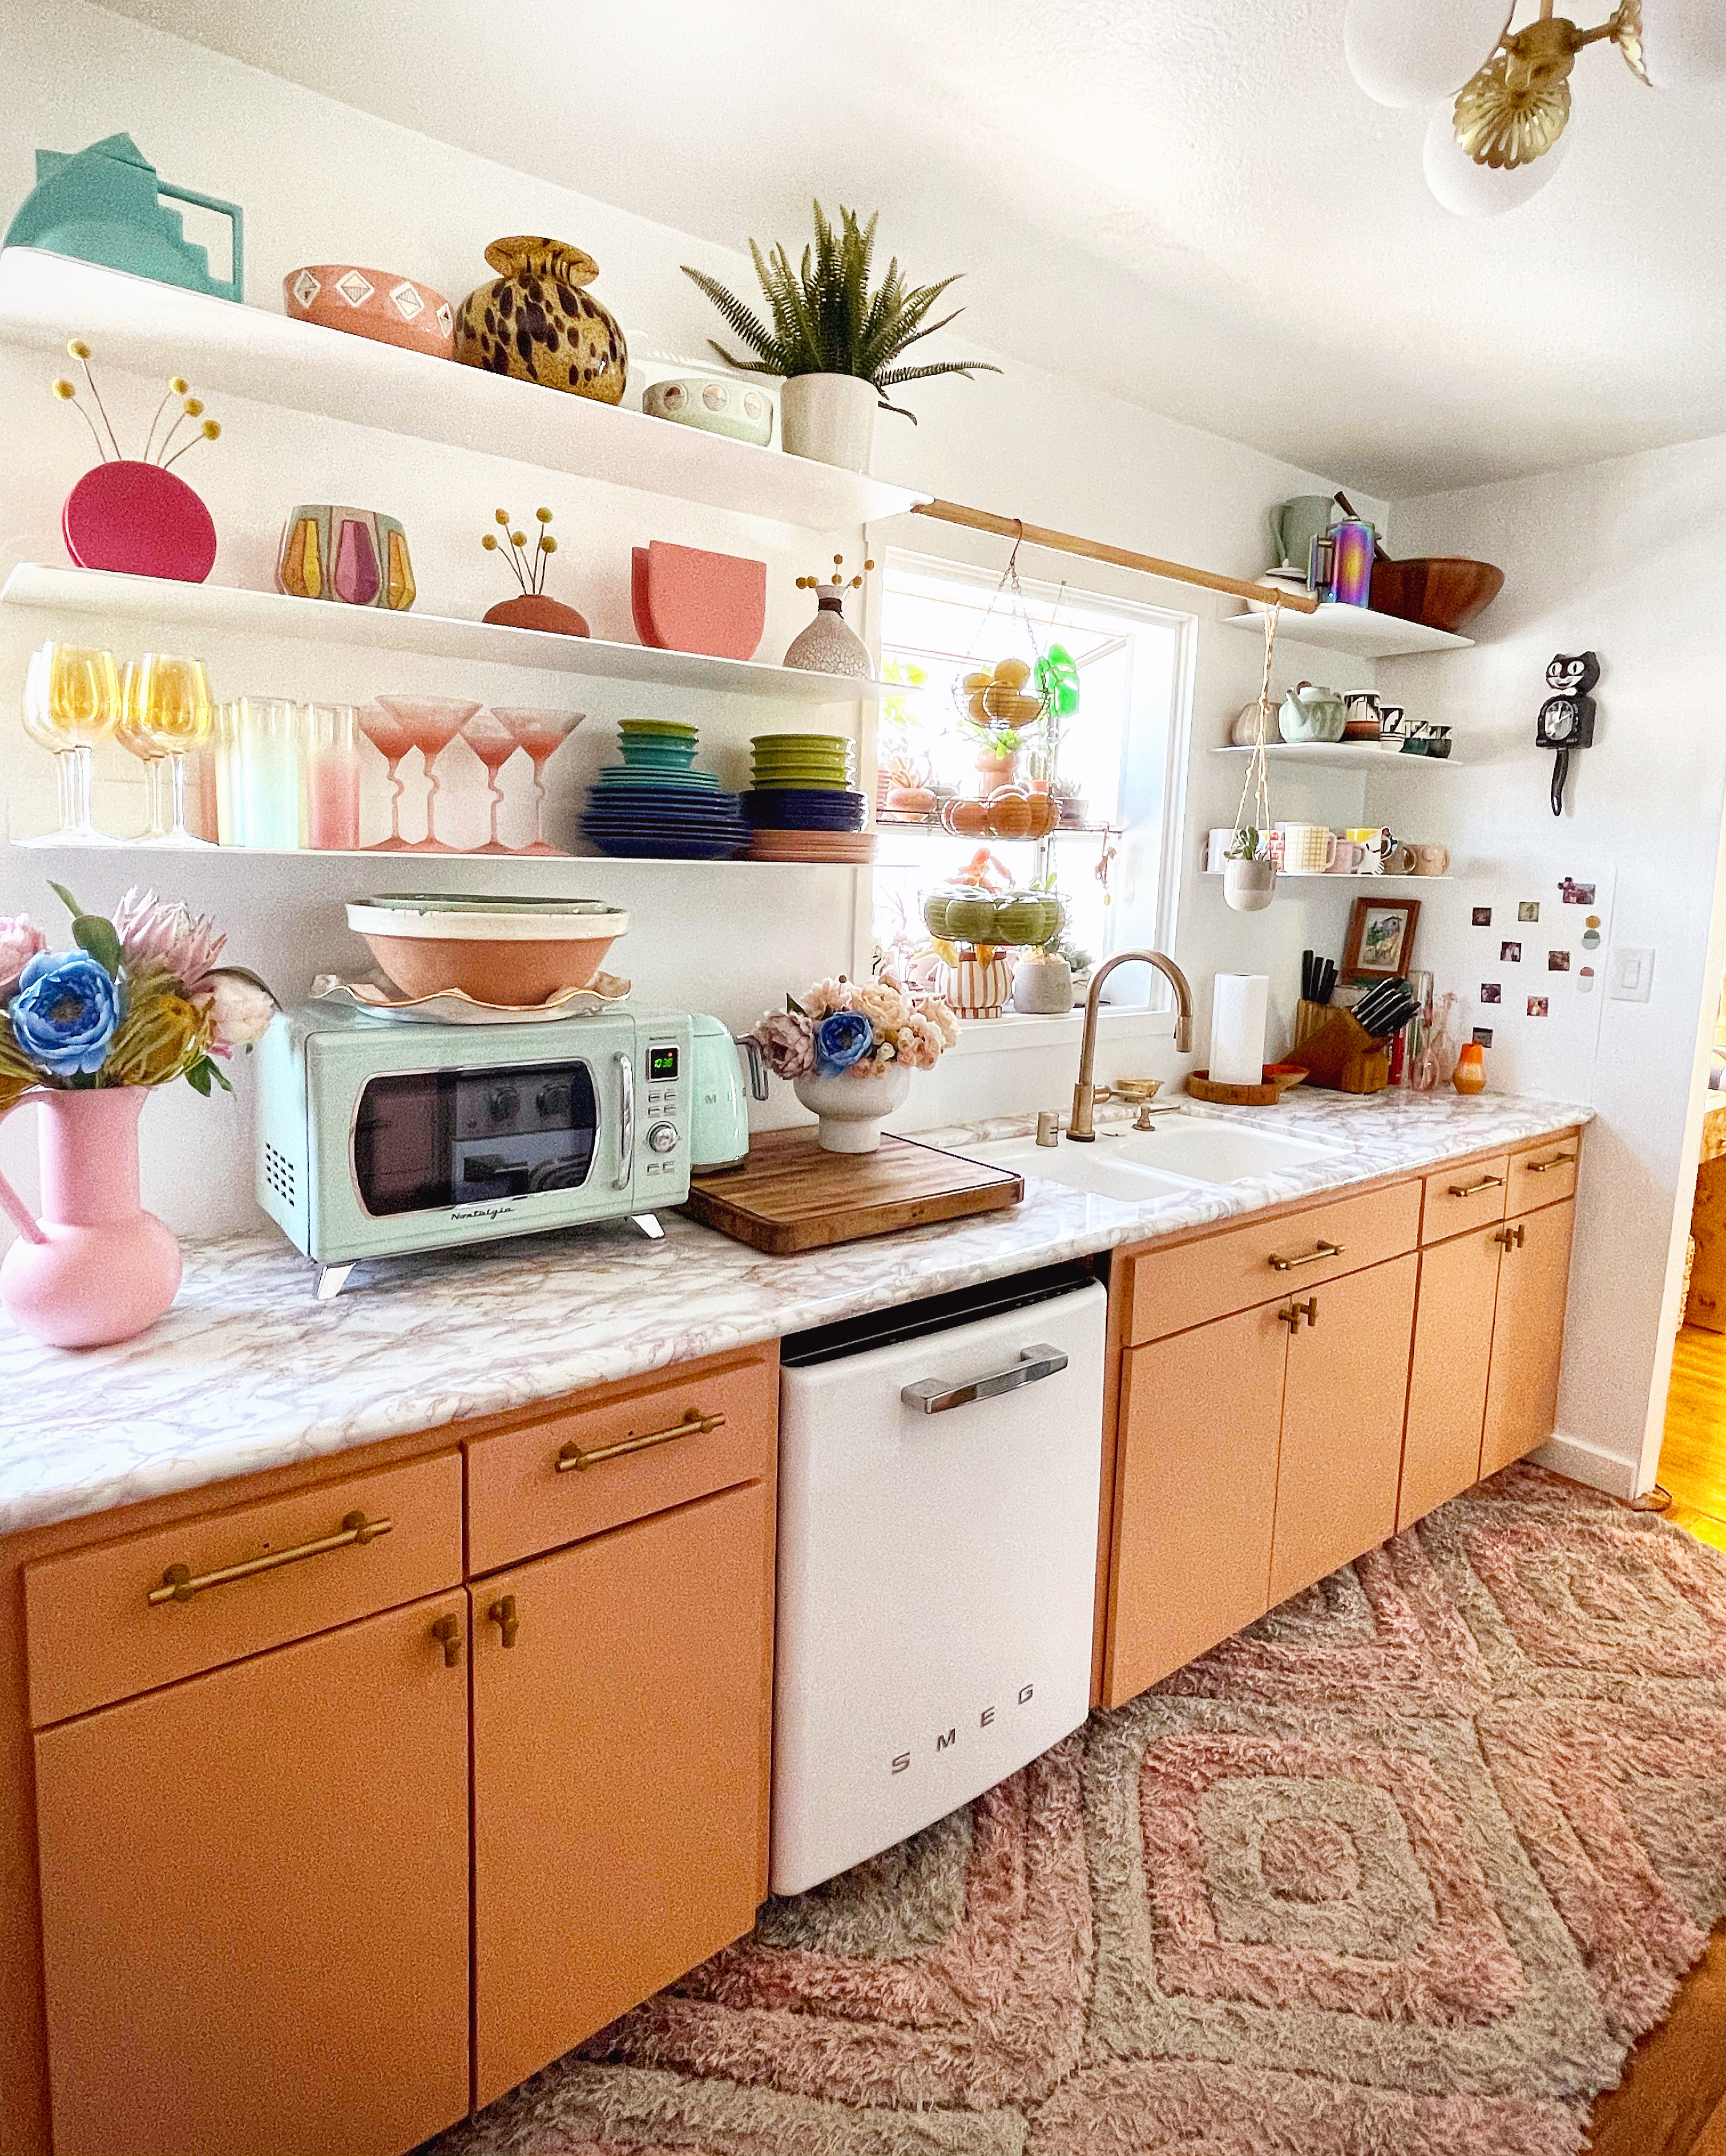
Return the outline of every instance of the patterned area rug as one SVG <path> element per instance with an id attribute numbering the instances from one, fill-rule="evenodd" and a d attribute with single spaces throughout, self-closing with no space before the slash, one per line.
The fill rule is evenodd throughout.
<path id="1" fill-rule="evenodd" d="M 1591 2097 L 1616 2080 L 1628 2044 L 1657 2021 L 1726 1907 L 1726 1559 L 1663 1523 L 1526 1467 L 1512 1470 L 1314 1589 L 1120 1712 L 1104 1715 L 967 1810 L 814 1893 L 766 1907 L 758 1931 L 434 2145 L 439 2156 L 1568 2156 L 1581 2146 Z"/>

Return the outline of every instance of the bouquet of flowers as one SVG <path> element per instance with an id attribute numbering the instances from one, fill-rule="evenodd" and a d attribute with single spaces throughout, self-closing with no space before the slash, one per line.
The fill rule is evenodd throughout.
<path id="1" fill-rule="evenodd" d="M 71 913 L 74 949 L 52 951 L 28 916 L 0 917 L 0 1114 L 32 1087 L 80 1088 L 161 1086 L 181 1077 L 208 1097 L 213 1084 L 232 1091 L 218 1061 L 261 1038 L 279 1005 L 265 983 L 244 968 L 218 964 L 226 942 L 210 919 L 147 891 L 128 891 L 110 919 L 86 911 L 64 886 L 51 886 Z"/>
<path id="2" fill-rule="evenodd" d="M 932 994 L 909 994 L 886 976 L 868 984 L 855 985 L 842 977 L 818 983 L 799 998 L 788 995 L 785 1011 L 765 1014 L 750 1037 L 759 1045 L 771 1070 L 782 1078 L 877 1075 L 895 1063 L 910 1070 L 928 1070 L 958 1038 L 958 1021 L 946 1003 Z"/>

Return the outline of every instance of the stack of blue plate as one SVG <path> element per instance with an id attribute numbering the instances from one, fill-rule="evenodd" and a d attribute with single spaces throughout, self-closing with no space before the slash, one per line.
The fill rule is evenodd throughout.
<path id="1" fill-rule="evenodd" d="M 729 858 L 744 850 L 749 831 L 739 814 L 737 797 L 722 790 L 714 774 L 692 768 L 697 730 L 663 722 L 625 722 L 620 731 L 624 762 L 603 769 L 589 793 L 582 827 L 584 834 L 605 855 L 620 857 L 699 860 Z"/>
<path id="2" fill-rule="evenodd" d="M 841 790 L 784 788 L 754 789 L 738 797 L 742 815 L 753 828 L 855 833 L 863 830 L 867 803 L 863 793 Z"/>

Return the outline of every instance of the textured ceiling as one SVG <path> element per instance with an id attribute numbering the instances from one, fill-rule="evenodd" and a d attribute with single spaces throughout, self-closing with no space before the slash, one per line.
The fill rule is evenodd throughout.
<path id="1" fill-rule="evenodd" d="M 883 208 L 883 238 L 917 275 L 965 267 L 966 331 L 1000 352 L 1089 377 L 1127 398 L 1386 495 L 1406 495 L 1726 431 L 1726 90 L 1664 97 L 1641 88 L 1610 49 L 1580 56 L 1566 164 L 1530 206 L 1500 220 L 1459 222 L 1431 202 L 1420 173 L 1423 115 L 1384 110 L 1355 91 L 1341 59 L 1342 0 L 627 0 L 608 9 L 562 0 L 121 0 L 122 12 L 427 133 L 725 244 L 804 232 L 809 194 Z"/>

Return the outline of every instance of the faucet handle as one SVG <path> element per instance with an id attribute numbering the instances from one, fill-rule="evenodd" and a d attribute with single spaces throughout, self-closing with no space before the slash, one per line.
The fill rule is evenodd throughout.
<path id="1" fill-rule="evenodd" d="M 1053 1148 L 1058 1146 L 1060 1136 L 1060 1116 L 1056 1111 L 1040 1111 L 1037 1116 L 1035 1143 L 1041 1147 Z"/>

